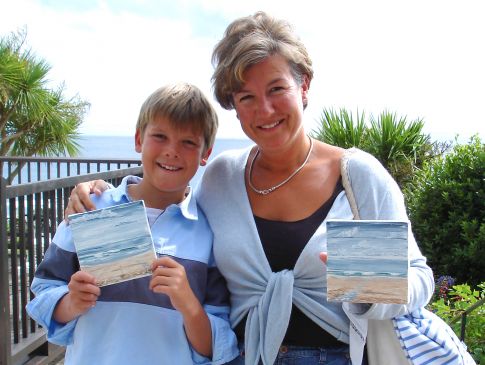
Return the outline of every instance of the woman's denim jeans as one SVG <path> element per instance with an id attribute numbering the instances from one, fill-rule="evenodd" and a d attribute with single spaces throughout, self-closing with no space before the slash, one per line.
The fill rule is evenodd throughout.
<path id="1" fill-rule="evenodd" d="M 331 349 L 310 347 L 290 346 L 281 346 L 276 359 L 273 365 L 351 365 L 348 344 L 340 347 Z M 239 343 L 240 355 L 235 359 L 227 364 L 229 365 L 244 365 L 244 355 L 243 344 Z M 260 365 L 263 365 L 260 360 Z"/>

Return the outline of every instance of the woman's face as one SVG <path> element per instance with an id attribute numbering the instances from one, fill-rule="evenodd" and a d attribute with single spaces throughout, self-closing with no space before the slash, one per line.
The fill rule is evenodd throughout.
<path id="1" fill-rule="evenodd" d="M 261 62 L 250 67 L 245 71 L 243 76 L 246 81 L 240 91 L 233 93 L 234 103 L 237 114 L 245 134 L 257 144 L 261 149 L 276 149 L 294 141 L 296 138 L 304 136 L 303 125 L 303 103 L 307 96 L 309 85 L 308 77 L 304 76 L 301 85 L 297 84 L 290 70 L 290 66 L 284 57 L 280 55 L 272 55 Z"/>

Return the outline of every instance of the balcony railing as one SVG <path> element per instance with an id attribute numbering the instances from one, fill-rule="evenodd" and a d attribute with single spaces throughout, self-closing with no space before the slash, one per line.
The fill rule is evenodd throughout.
<path id="1" fill-rule="evenodd" d="M 103 179 L 117 185 L 125 175 L 142 175 L 142 166 L 129 167 L 125 166 L 141 164 L 138 160 L 104 160 L 38 159 L 27 159 L 28 164 L 23 165 L 23 174 L 29 164 L 41 172 L 15 180 L 12 185 L 2 176 L 0 184 L 0 259 L 1 263 L 0 282 L 0 365 L 13 365 L 30 363 L 46 364 L 62 351 L 62 348 L 47 343 L 45 333 L 26 313 L 25 306 L 34 297 L 29 288 L 35 271 L 43 256 L 58 225 L 63 220 L 63 211 L 72 188 L 78 183 L 95 179 Z M 107 170 L 108 168 L 112 171 L 92 172 L 78 175 L 78 171 Z M 2 158 L 2 162 L 7 164 L 5 171 L 9 171 L 7 158 Z M 26 158 L 16 158 L 12 165 Z M 50 177 L 43 181 L 36 181 L 40 177 Z M 29 179 L 36 182 L 22 182 Z M 50 174 L 46 169 L 51 166 Z M 79 165 L 79 169 L 70 167 Z M 77 176 L 65 176 L 68 173 Z M 57 175 L 64 176 L 57 179 Z M 87 161 L 91 166 L 85 165 Z"/>
<path id="2" fill-rule="evenodd" d="M 132 167 L 141 165 L 140 159 L 119 159 L 67 158 L 45 157 L 24 157 L 0 156 L 0 168 L 3 177 L 7 179 L 9 185 L 48 180 L 54 178 L 58 178 L 86 174 L 94 172 L 100 172 Z"/>

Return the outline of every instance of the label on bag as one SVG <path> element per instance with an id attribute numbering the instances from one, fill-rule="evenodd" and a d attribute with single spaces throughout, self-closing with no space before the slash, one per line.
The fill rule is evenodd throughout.
<path id="1" fill-rule="evenodd" d="M 342 307 L 344 311 L 348 317 L 350 321 L 349 330 L 349 348 L 352 364 L 361 364 L 363 356 L 364 348 L 366 342 L 368 321 L 365 319 L 358 318 L 355 314 L 351 312 L 349 303 L 343 303 Z"/>

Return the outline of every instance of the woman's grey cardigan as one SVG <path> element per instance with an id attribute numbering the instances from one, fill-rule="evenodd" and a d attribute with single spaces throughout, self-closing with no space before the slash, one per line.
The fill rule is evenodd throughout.
<path id="1" fill-rule="evenodd" d="M 273 364 L 286 332 L 293 304 L 322 328 L 344 343 L 349 343 L 349 321 L 340 304 L 326 302 L 326 269 L 319 257 L 319 252 L 326 251 L 326 228 L 325 221 L 321 224 L 300 255 L 293 270 L 272 272 L 263 250 L 248 199 L 245 186 L 244 173 L 250 149 L 225 152 L 213 160 L 207 168 L 198 188 L 198 201 L 209 221 L 214 233 L 214 252 L 217 265 L 227 282 L 231 295 L 231 322 L 233 327 L 248 314 L 245 335 L 246 365 L 257 364 L 260 356 L 265 365 Z M 379 162 L 369 154 L 360 151 L 351 156 L 348 165 L 348 173 L 362 219 L 399 220 L 408 220 L 401 191 L 395 182 Z M 402 315 L 426 304 L 432 294 L 434 287 L 432 274 L 411 233 L 409 241 L 410 270 L 409 275 L 409 301 L 408 305 L 374 304 L 358 316 L 370 319 L 384 319 Z M 343 191 L 336 199 L 326 219 L 353 219 L 352 213 L 346 195 Z M 354 310 L 358 312 L 361 307 L 355 306 Z"/>

